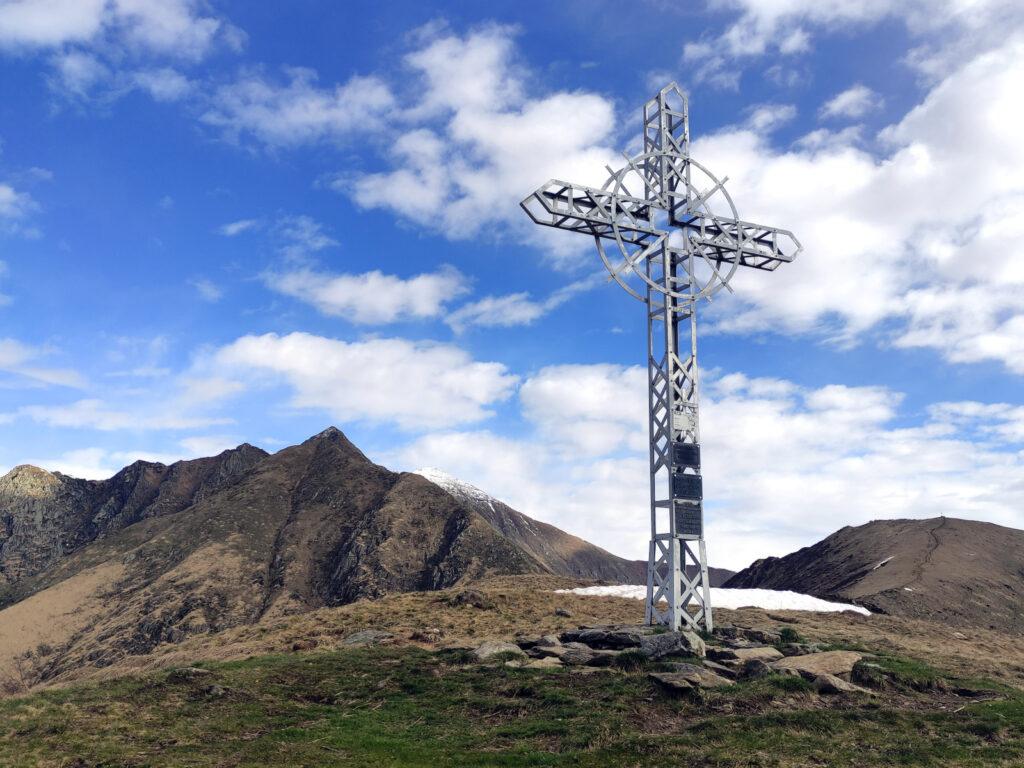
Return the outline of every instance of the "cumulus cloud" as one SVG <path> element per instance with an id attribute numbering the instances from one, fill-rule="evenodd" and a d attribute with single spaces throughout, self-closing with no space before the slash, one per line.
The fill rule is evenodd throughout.
<path id="1" fill-rule="evenodd" d="M 955 362 L 998 360 L 1014 371 L 1024 371 L 1021 353 L 1024 342 L 1024 251 L 1020 250 L 1024 231 L 1024 140 L 1014 127 L 1021 119 L 1020 89 L 1024 86 L 1024 42 L 1018 36 L 999 49 L 980 55 L 933 88 L 916 108 L 881 133 L 881 157 L 863 150 L 856 134 L 834 134 L 827 140 L 799 143 L 782 152 L 751 130 L 731 129 L 695 140 L 693 155 L 720 175 L 727 175 L 742 218 L 792 228 L 806 248 L 799 260 L 772 275 L 740 274 L 734 281 L 738 293 L 712 307 L 709 314 L 720 330 L 747 331 L 767 328 L 795 332 L 825 331 L 848 343 L 892 320 L 889 342 L 901 347 L 929 347 Z"/>
<path id="2" fill-rule="evenodd" d="M 181 100 L 190 94 L 194 84 L 184 75 L 171 67 L 164 67 L 137 71 L 133 73 L 131 77 L 136 85 L 151 95 L 155 100 L 167 102 Z"/>
<path id="3" fill-rule="evenodd" d="M 1018 405 L 945 402 L 933 407 L 918 425 L 903 426 L 902 394 L 885 388 L 832 385 L 808 389 L 784 380 L 752 378 L 735 373 L 705 378 L 702 421 L 707 533 L 712 564 L 737 568 L 766 555 L 780 555 L 810 544 L 840 527 L 879 518 L 956 516 L 1024 527 L 1023 453 L 1024 415 Z M 520 403 L 532 430 L 514 439 L 483 431 L 452 431 L 425 435 L 387 457 L 403 467 L 438 466 L 487 490 L 522 511 L 571 531 L 626 557 L 645 559 L 649 529 L 647 468 L 646 375 L 642 368 L 600 365 L 547 367 L 523 382 Z"/>
<path id="4" fill-rule="evenodd" d="M 341 84 L 326 89 L 318 87 L 316 73 L 310 69 L 292 68 L 286 71 L 287 82 L 272 81 L 260 73 L 254 73 L 218 88 L 211 98 L 209 108 L 201 117 L 202 121 L 221 130 L 229 138 L 236 141 L 251 137 L 271 147 L 293 146 L 320 140 L 340 141 L 376 129 L 394 105 L 394 97 L 388 87 L 378 78 L 356 76 Z"/>
<path id="5" fill-rule="evenodd" d="M 579 252 L 580 244 L 552 237 L 529 226 L 515 204 L 551 176 L 600 185 L 606 175 L 605 164 L 614 161 L 615 153 L 609 145 L 615 123 L 613 104 L 604 97 L 584 92 L 532 93 L 529 75 L 515 60 L 514 31 L 506 27 L 490 26 L 462 36 L 439 29 L 423 32 L 417 48 L 406 56 L 405 63 L 415 77 L 414 97 L 402 116 L 408 126 L 395 140 L 390 170 L 356 176 L 344 174 L 332 185 L 364 208 L 383 208 L 454 239 L 468 238 L 487 230 L 494 234 L 512 227 L 518 234 L 549 247 L 554 261 Z"/>
<path id="6" fill-rule="evenodd" d="M 465 294 L 469 290 L 467 279 L 454 268 L 445 267 L 436 272 L 420 274 L 406 279 L 393 275 L 386 275 L 377 270 L 361 274 L 331 274 L 305 269 L 281 273 L 266 273 L 263 278 L 266 285 L 273 290 L 309 304 L 325 315 L 341 317 L 358 324 L 383 324 L 412 319 L 426 319 L 438 317 L 444 312 L 446 304 Z"/>
<path id="7" fill-rule="evenodd" d="M 130 48 L 194 59 L 202 57 L 220 40 L 232 47 L 237 47 L 242 39 L 242 33 L 223 20 L 203 13 L 201 3 L 196 0 L 12 0 L 0 6 L 0 48 L 19 49 L 57 48 L 68 45 L 117 41 Z"/>
<path id="8" fill-rule="evenodd" d="M 500 363 L 476 361 L 461 348 L 450 345 L 394 338 L 347 342 L 304 333 L 245 336 L 216 351 L 204 366 L 240 381 L 286 385 L 291 391 L 291 406 L 323 410 L 337 420 L 395 424 L 405 430 L 422 430 L 473 423 L 492 415 L 492 407 L 510 396 L 518 380 Z"/>
<path id="9" fill-rule="evenodd" d="M 881 98 L 871 89 L 861 84 L 856 84 L 838 94 L 824 104 L 819 113 L 823 118 L 860 118 L 881 105 Z"/>

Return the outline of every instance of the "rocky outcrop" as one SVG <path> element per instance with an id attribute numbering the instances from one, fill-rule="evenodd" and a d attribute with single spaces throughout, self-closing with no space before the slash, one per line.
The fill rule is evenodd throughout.
<path id="1" fill-rule="evenodd" d="M 104 481 L 86 481 L 28 466 L 19 466 L 0 479 L 0 583 L 11 583 L 39 573 L 91 542 L 109 535 L 144 519 L 177 513 L 232 483 L 268 454 L 260 449 L 246 444 L 215 457 L 180 462 L 170 465 L 138 461 Z"/>

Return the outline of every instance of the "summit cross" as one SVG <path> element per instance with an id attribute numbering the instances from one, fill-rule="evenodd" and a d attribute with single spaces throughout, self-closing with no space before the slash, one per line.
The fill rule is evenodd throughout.
<path id="1" fill-rule="evenodd" d="M 650 495 L 650 539 L 645 617 L 646 623 L 713 631 L 713 622 L 704 527 L 699 421 L 699 373 L 697 363 L 697 301 L 710 298 L 723 288 L 732 291 L 729 281 L 740 266 L 771 272 L 795 258 L 802 248 L 791 232 L 740 220 L 724 182 L 690 157 L 688 99 L 674 82 L 663 89 L 643 107 L 643 149 L 618 170 L 606 167 L 609 177 L 600 189 L 551 179 L 520 203 L 535 223 L 593 236 L 599 255 L 614 281 L 646 305 L 648 340 Z"/>

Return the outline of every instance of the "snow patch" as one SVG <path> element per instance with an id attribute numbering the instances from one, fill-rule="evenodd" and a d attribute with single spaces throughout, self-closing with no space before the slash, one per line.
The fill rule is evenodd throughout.
<path id="1" fill-rule="evenodd" d="M 745 589 L 711 588 L 711 603 L 713 608 L 734 609 L 745 607 L 752 607 L 773 610 L 795 610 L 821 612 L 835 612 L 850 611 L 866 615 L 871 615 L 870 611 L 860 606 L 826 601 L 815 597 L 794 592 L 760 589 Z M 586 587 L 555 591 L 559 593 L 569 593 L 587 596 L 610 596 L 644 600 L 647 592 L 646 585 L 617 585 Z"/>
<path id="2" fill-rule="evenodd" d="M 875 565 L 871 570 L 876 570 L 892 560 L 896 556 L 889 556 Z"/>
<path id="3" fill-rule="evenodd" d="M 480 489 L 447 473 L 440 469 L 431 467 L 418 469 L 413 473 L 421 476 L 437 485 L 460 500 L 472 500 L 487 503 L 493 512 L 496 499 Z"/>

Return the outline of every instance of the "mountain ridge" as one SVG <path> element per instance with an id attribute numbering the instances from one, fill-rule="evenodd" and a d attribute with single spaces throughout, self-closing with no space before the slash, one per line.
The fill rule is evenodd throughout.
<path id="1" fill-rule="evenodd" d="M 273 454 L 245 446 L 208 458 L 166 465 L 138 461 L 105 481 L 81 481 L 54 473 L 23 469 L 0 480 L 0 545 L 5 581 L 0 582 L 0 656 L 11 658 L 43 646 L 50 650 L 37 670 L 41 679 L 56 679 L 81 666 L 101 667 L 185 638 L 397 592 L 436 590 L 495 575 L 556 574 L 619 581 L 631 563 L 498 503 L 499 517 L 489 516 L 418 474 L 393 472 L 369 460 L 340 430 L 333 428 Z"/>
<path id="2" fill-rule="evenodd" d="M 811 546 L 782 557 L 761 558 L 731 578 L 725 587 L 787 589 L 827 599 L 854 602 L 876 612 L 924 619 L 976 624 L 995 629 L 1024 632 L 1024 531 L 978 521 L 943 517 L 920 520 L 875 520 L 860 526 L 847 526 Z"/>

